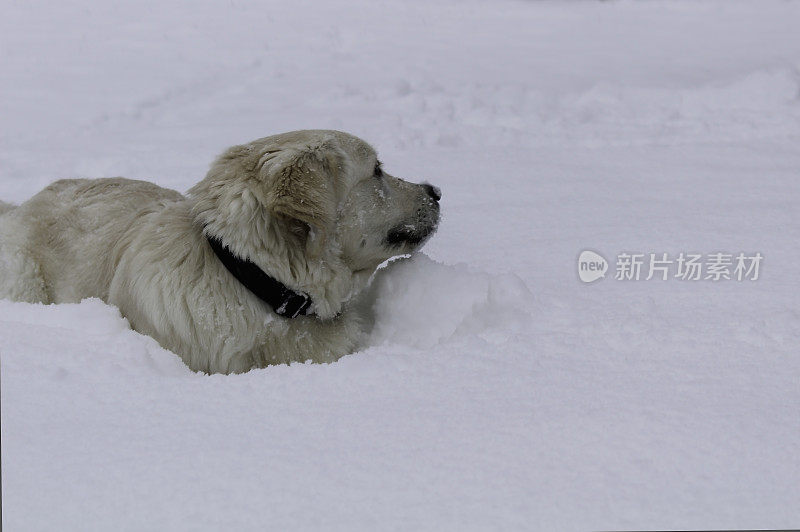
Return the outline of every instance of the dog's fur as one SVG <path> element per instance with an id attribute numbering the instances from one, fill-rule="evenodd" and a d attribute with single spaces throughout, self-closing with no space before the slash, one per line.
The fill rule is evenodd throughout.
<path id="1" fill-rule="evenodd" d="M 438 189 L 426 184 L 412 184 L 382 172 L 374 150 L 366 142 L 340 131 L 311 130 L 275 135 L 230 148 L 213 163 L 206 177 L 185 196 L 151 183 L 120 178 L 58 180 L 18 207 L 0 203 L 0 297 L 21 301 L 45 303 L 75 302 L 94 296 L 118 307 L 134 329 L 154 337 L 162 346 L 178 354 L 192 370 L 213 373 L 243 372 L 252 368 L 293 361 L 330 362 L 358 348 L 364 318 L 352 303 L 377 267 L 388 258 L 418 249 L 434 231 L 439 219 Z M 226 270 L 207 242 L 206 235 L 218 238 L 238 257 L 248 259 L 288 287 L 312 297 L 312 315 L 289 319 L 278 316 Z"/>

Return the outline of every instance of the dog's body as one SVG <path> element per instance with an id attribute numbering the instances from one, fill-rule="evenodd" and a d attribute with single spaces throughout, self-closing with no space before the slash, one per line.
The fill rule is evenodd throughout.
<path id="1" fill-rule="evenodd" d="M 188 197 L 146 182 L 119 178 L 62 180 L 51 185 L 18 207 L 0 204 L 0 297 L 29 302 L 61 303 L 96 297 L 117 306 L 134 329 L 149 335 L 174 352 L 193 370 L 214 373 L 242 372 L 257 367 L 293 361 L 332 361 L 355 350 L 361 337 L 363 318 L 351 303 L 379 264 L 392 256 L 416 250 L 437 227 L 439 191 L 429 185 L 415 185 L 382 173 L 371 146 L 342 132 L 314 130 L 272 136 L 229 149 L 212 166 L 206 178 L 190 190 Z M 236 257 L 246 259 L 291 290 L 310 296 L 312 314 L 290 319 L 277 314 L 228 271 L 209 244 L 208 237 L 218 240 Z"/>

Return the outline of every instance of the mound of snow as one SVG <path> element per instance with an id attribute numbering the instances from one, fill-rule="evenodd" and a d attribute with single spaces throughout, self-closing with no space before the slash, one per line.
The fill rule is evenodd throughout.
<path id="1" fill-rule="evenodd" d="M 3 366 L 5 371 L 14 372 L 18 370 L 28 373 L 34 368 L 48 374 L 62 378 L 73 372 L 84 373 L 88 369 L 111 368 L 129 375 L 184 375 L 188 370 L 177 356 L 159 346 L 155 340 L 131 330 L 126 319 L 122 318 L 117 308 L 92 298 L 77 304 L 48 305 L 21 303 L 0 300 L 0 337 L 2 341 Z M 25 383 L 12 380 L 3 384 L 12 388 Z"/>
<path id="2" fill-rule="evenodd" d="M 371 346 L 389 343 L 423 349 L 445 343 L 453 339 L 463 341 L 465 337 L 474 335 L 487 337 L 493 334 L 506 334 L 510 330 L 524 328 L 530 317 L 530 306 L 534 298 L 521 278 L 513 274 L 493 275 L 471 269 L 465 265 L 446 265 L 433 260 L 420 252 L 405 260 L 397 260 L 377 272 L 371 287 L 375 322 L 370 341 Z"/>

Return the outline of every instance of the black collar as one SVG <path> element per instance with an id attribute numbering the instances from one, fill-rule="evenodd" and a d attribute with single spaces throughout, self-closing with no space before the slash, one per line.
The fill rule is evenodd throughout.
<path id="1" fill-rule="evenodd" d="M 312 302 L 309 296 L 292 290 L 279 281 L 268 275 L 251 261 L 237 257 L 217 237 L 206 235 L 207 240 L 216 255 L 231 274 L 250 291 L 270 306 L 278 315 L 288 318 L 294 318 L 300 315 L 305 315 Z"/>

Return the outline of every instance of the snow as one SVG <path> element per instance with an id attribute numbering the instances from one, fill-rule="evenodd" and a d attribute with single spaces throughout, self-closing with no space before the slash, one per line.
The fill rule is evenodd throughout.
<path id="1" fill-rule="evenodd" d="M 116 309 L 93 299 L 74 305 L 44 306 L 0 301 L 3 523 L 8 530 L 519 529 L 560 530 L 796 527 L 800 519 L 800 311 L 798 300 L 800 165 L 800 3 L 781 1 L 632 2 L 341 1 L 276 3 L 144 1 L 114 5 L 78 0 L 67 2 L 6 2 L 0 22 L 0 199 L 20 202 L 57 177 L 122 175 L 185 190 L 202 177 L 212 158 L 227 146 L 285 130 L 337 127 L 375 144 L 388 172 L 442 187 L 443 222 L 423 253 L 388 265 L 371 286 L 376 318 L 367 349 L 332 364 L 279 366 L 235 376 L 195 375 L 154 341 L 131 330 Z M 758 281 L 616 281 L 612 259 L 622 253 L 762 253 L 764 260 Z M 606 278 L 587 285 L 577 278 L 577 257 L 589 248 L 611 262 Z"/>

